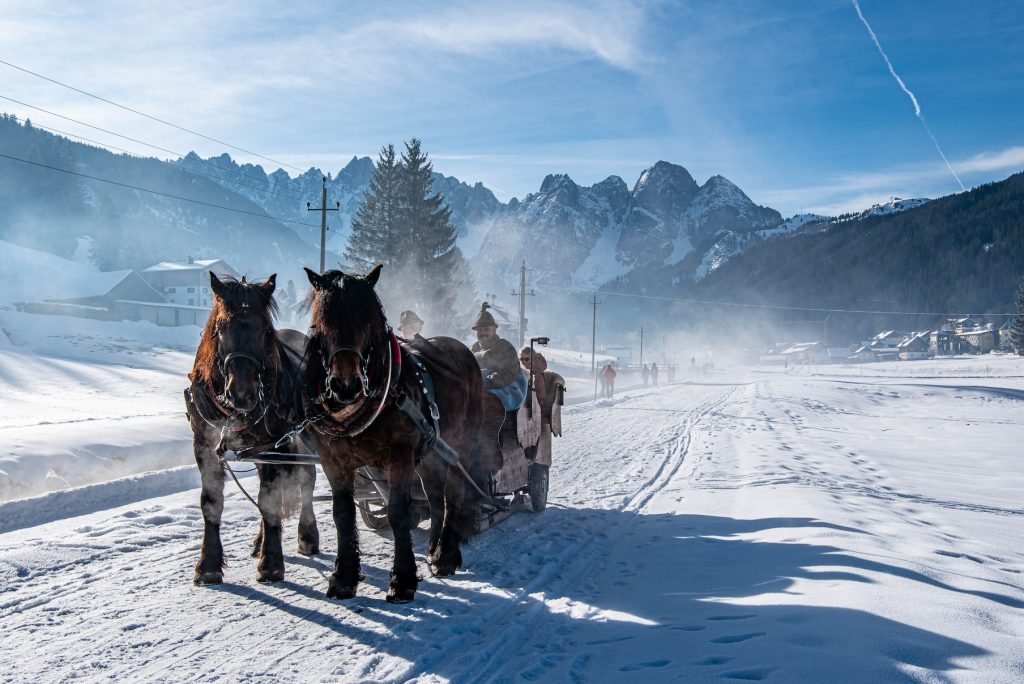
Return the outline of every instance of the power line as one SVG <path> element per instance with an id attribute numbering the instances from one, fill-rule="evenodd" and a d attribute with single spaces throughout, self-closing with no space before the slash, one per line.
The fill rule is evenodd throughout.
<path id="1" fill-rule="evenodd" d="M 126 140 L 182 158 L 186 156 L 185 154 L 134 138 L 64 115 L 0 94 L 0 99 L 4 99 L 34 110 L 90 128 Z M 220 166 L 209 161 L 200 159 L 201 163 L 209 165 L 219 169 L 245 177 L 240 171 Z M 297 194 L 288 192 L 272 192 L 272 194 L 291 197 L 299 201 L 304 199 Z M 256 186 L 249 186 L 255 189 L 261 189 Z"/>
<path id="2" fill-rule="evenodd" d="M 94 140 L 68 132 L 33 122 L 32 126 L 89 143 L 105 149 L 114 150 L 144 160 L 153 158 L 144 156 L 132 151 L 106 143 Z M 258 190 L 264 190 L 259 186 L 225 178 L 179 165 L 175 165 L 165 160 L 155 160 L 187 173 L 204 176 L 220 182 L 232 183 L 240 186 Z M 269 195 L 275 196 L 300 198 L 294 193 L 268 192 Z M 214 166 L 223 170 L 238 173 L 234 170 L 221 167 L 206 160 L 198 159 L 201 163 Z M 15 121 L 28 122 L 14 115 L 10 115 Z"/>
<path id="3" fill-rule="evenodd" d="M 150 193 L 156 195 L 228 211 L 286 223 L 317 227 L 315 224 L 311 224 L 296 220 L 277 217 L 265 214 L 243 210 L 162 192 L 107 179 L 40 163 L 1 153 L 0 157 L 60 172 L 106 183 L 126 188 Z"/>
<path id="4" fill-rule="evenodd" d="M 551 285 L 545 285 L 546 288 L 578 293 L 583 294 L 606 295 L 706 305 L 715 306 L 727 306 L 786 311 L 801 311 L 827 313 L 871 314 L 884 315 L 935 316 L 956 317 L 985 316 L 1003 317 L 1016 315 L 1011 313 L 974 313 L 952 312 L 917 312 L 895 311 L 859 310 L 786 306 L 681 298 L 667 297 L 596 290 L 589 290 Z"/>
<path id="5" fill-rule="evenodd" d="M 282 166 L 286 166 L 302 173 L 306 170 L 276 160 L 272 158 L 259 154 L 178 125 L 94 94 L 6 61 L 0 59 L 0 63 L 12 68 L 106 103 L 176 129 L 260 158 Z"/>

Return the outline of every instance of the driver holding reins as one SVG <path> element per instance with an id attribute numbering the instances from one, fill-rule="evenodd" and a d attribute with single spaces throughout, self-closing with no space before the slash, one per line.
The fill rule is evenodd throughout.
<path id="1" fill-rule="evenodd" d="M 478 341 L 472 345 L 471 350 L 476 357 L 481 368 L 486 389 L 504 387 L 513 383 L 519 377 L 520 369 L 518 356 L 514 346 L 497 335 L 497 324 L 493 316 L 488 310 L 491 306 L 485 301 L 473 326 Z"/>

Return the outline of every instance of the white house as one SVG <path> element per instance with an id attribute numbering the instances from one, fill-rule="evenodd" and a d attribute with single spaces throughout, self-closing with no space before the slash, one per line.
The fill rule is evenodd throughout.
<path id="1" fill-rule="evenodd" d="M 203 260 L 195 260 L 190 257 L 187 262 L 161 262 L 142 271 L 143 276 L 165 299 L 167 303 L 182 306 L 209 308 L 213 305 L 208 272 L 212 271 L 220 278 L 228 277 L 239 278 L 239 274 L 221 259 Z"/>

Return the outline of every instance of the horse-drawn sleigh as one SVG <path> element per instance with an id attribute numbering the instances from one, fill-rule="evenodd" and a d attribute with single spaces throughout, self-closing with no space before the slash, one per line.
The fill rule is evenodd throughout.
<path id="1" fill-rule="evenodd" d="M 361 579 L 355 511 L 371 529 L 391 528 L 396 548 L 387 600 L 397 602 L 412 601 L 418 582 L 410 529 L 429 516 L 428 564 L 433 575 L 449 576 L 462 565 L 461 544 L 472 535 L 526 505 L 539 512 L 547 505 L 548 466 L 531 459 L 530 437 L 540 431 L 533 398 L 527 400 L 522 420 L 486 391 L 476 358 L 460 341 L 443 337 L 402 342 L 392 333 L 374 289 L 381 267 L 361 277 L 333 271 L 320 275 L 306 269 L 312 288 L 310 336 L 272 328 L 274 276 L 263 283 L 221 282 L 211 273 L 215 302 L 203 334 L 186 399 L 203 486 L 201 501 L 205 524 L 203 544 L 195 576 L 196 584 L 221 582 L 223 559 L 219 531 L 225 473 L 231 460 L 256 463 L 261 483 L 257 502 L 261 515 L 261 532 L 254 545 L 260 582 L 283 579 L 282 519 L 289 510 L 301 508 L 298 551 L 315 554 L 319 546 L 312 508 L 314 464 L 319 462 L 331 485 L 332 513 L 338 533 L 338 553 L 326 593 L 333 598 L 352 598 Z"/>

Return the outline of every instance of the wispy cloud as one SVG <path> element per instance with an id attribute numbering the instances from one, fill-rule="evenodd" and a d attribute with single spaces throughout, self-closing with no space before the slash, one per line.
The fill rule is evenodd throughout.
<path id="1" fill-rule="evenodd" d="M 832 215 L 861 210 L 879 202 L 887 201 L 894 196 L 905 197 L 926 196 L 933 197 L 946 194 L 941 182 L 949 173 L 943 165 L 935 163 L 904 166 L 870 172 L 862 172 L 834 175 L 825 183 L 806 187 L 768 190 L 758 193 L 758 201 L 766 202 L 770 206 L 791 207 L 797 210 Z M 963 160 L 951 162 L 951 166 L 966 178 L 973 174 L 1012 173 L 1024 169 L 1024 146 L 1015 146 L 997 151 L 979 153 Z"/>
<path id="2" fill-rule="evenodd" d="M 575 5 L 529 2 L 514 5 L 476 2 L 439 13 L 431 10 L 409 19 L 393 22 L 369 22 L 346 33 L 342 40 L 366 46 L 387 45 L 390 50 L 398 49 L 433 50 L 451 54 L 484 57 L 494 56 L 505 50 L 521 48 L 562 50 L 597 59 L 624 70 L 638 70 L 647 60 L 639 39 L 644 20 L 644 10 L 631 3 L 596 2 Z"/>

